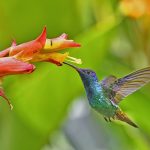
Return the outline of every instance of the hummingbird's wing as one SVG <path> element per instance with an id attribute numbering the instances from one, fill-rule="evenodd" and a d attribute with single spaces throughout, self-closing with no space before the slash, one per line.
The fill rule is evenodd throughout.
<path id="1" fill-rule="evenodd" d="M 121 100 L 134 92 L 139 89 L 143 86 L 150 81 L 150 67 L 148 67 L 134 72 L 122 78 L 117 79 L 116 77 L 112 76 L 109 77 L 103 80 L 101 83 L 106 91 L 109 93 L 109 97 L 114 103 L 118 104 Z M 112 82 L 109 82 L 110 81 Z"/>

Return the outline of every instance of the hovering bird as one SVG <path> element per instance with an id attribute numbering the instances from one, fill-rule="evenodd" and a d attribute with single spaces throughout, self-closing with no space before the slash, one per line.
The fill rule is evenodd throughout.
<path id="1" fill-rule="evenodd" d="M 134 92 L 139 89 L 143 86 L 150 81 L 150 67 L 145 68 L 134 72 L 122 78 L 117 79 L 115 76 L 111 75 L 99 82 L 96 74 L 93 70 L 87 69 L 82 69 L 65 62 L 64 63 L 64 64 L 68 65 L 75 69 L 79 74 L 82 80 L 87 96 L 89 103 L 94 110 L 95 108 L 95 110 L 103 115 L 105 120 L 107 121 L 111 121 L 111 119 L 116 119 L 125 122 L 134 127 L 138 128 L 138 127 L 121 109 L 118 105 L 123 99 Z"/>

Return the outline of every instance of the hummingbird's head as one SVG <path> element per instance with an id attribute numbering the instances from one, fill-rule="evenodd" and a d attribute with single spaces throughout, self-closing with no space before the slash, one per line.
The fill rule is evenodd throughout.
<path id="1" fill-rule="evenodd" d="M 66 64 L 70 66 L 76 70 L 79 74 L 82 79 L 82 80 L 89 79 L 97 81 L 98 80 L 96 74 L 93 70 L 89 69 L 85 69 L 79 68 L 71 64 L 64 62 L 64 64 Z"/>
<path id="2" fill-rule="evenodd" d="M 91 77 L 95 78 L 96 76 L 96 74 L 93 70 L 89 69 L 84 69 L 78 68 L 78 70 L 77 70 L 81 77 L 82 76 L 87 78 Z"/>

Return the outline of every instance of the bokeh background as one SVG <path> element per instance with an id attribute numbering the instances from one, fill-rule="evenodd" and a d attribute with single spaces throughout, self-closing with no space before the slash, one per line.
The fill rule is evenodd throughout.
<path id="1" fill-rule="evenodd" d="M 77 73 L 72 69 L 67 66 L 58 67 L 52 64 L 46 63 L 36 63 L 37 68 L 35 72 L 30 75 L 20 75 L 7 77 L 4 82 L 4 88 L 14 107 L 13 111 L 10 111 L 5 101 L 1 97 L 0 110 L 0 150 L 121 150 L 150 150 L 150 85 L 148 85 L 132 95 L 126 98 L 121 104 L 122 109 L 139 125 L 139 129 L 135 129 L 127 124 L 116 121 L 112 123 L 106 123 L 101 115 L 98 114 L 89 107 L 81 81 Z M 18 44 L 34 39 L 40 34 L 44 25 L 47 25 L 48 34 L 48 38 L 56 37 L 62 33 L 68 33 L 70 38 L 82 44 L 82 48 L 69 49 L 71 55 L 82 59 L 83 63 L 80 67 L 87 68 L 91 68 L 96 71 L 100 80 L 108 75 L 112 74 L 121 77 L 129 73 L 134 70 L 150 65 L 150 0 L 55 0 L 44 0 L 40 1 L 26 0 L 0 0 L 0 49 L 2 50 L 10 46 L 12 39 L 15 38 Z"/>

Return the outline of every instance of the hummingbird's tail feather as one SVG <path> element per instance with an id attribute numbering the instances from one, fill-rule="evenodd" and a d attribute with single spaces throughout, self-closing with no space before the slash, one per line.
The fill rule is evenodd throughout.
<path id="1" fill-rule="evenodd" d="M 138 127 L 134 122 L 130 120 L 126 114 L 120 110 L 117 110 L 115 117 L 115 119 L 125 122 L 132 126 L 136 128 L 138 128 Z"/>

